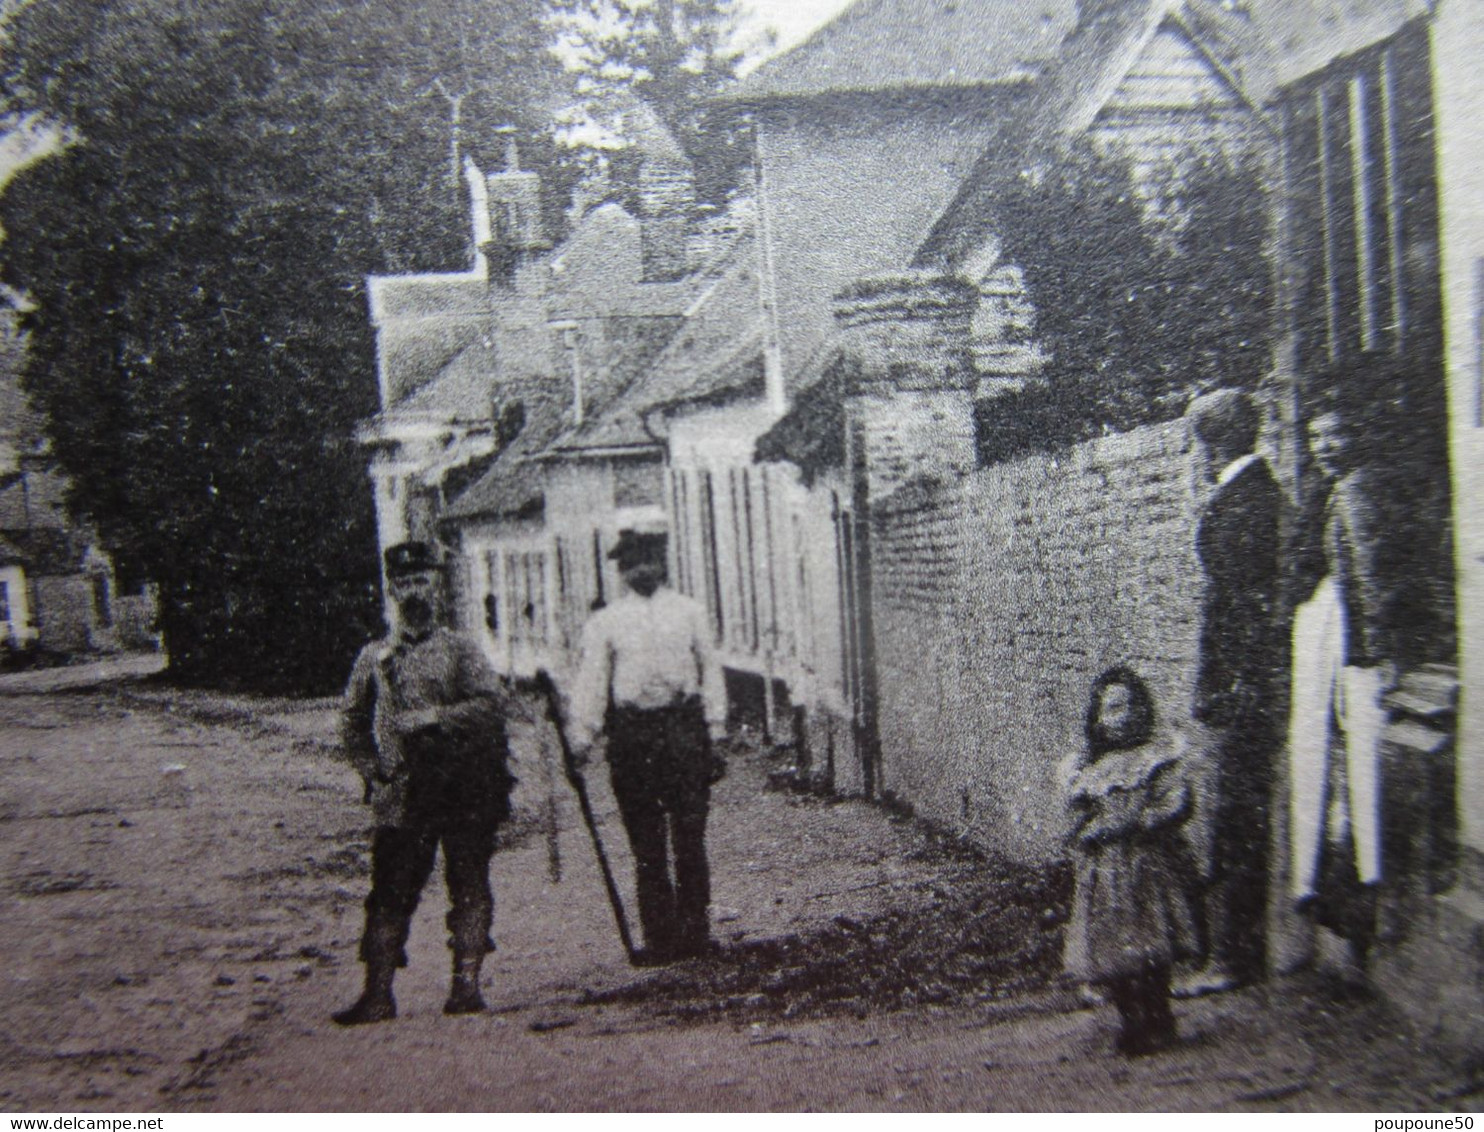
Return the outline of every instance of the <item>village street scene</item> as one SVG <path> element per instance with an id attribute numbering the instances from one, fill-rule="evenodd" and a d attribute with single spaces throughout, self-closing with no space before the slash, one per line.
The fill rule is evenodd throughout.
<path id="1" fill-rule="evenodd" d="M 711 846 L 722 956 L 653 973 L 627 965 L 574 804 L 561 810 L 561 882 L 552 883 L 544 836 L 521 822 L 494 856 L 497 947 L 487 973 L 488 1015 L 452 1020 L 440 1013 L 445 978 L 442 893 L 431 890 L 414 926 L 396 1023 L 344 1031 L 329 1021 L 360 981 L 354 953 L 368 864 L 367 834 L 354 775 L 334 756 L 328 704 L 165 695 L 113 672 L 107 684 L 44 693 L 3 679 L 4 783 L 7 807 L 5 945 L 18 959 L 6 977 L 2 1104 L 9 1111 L 887 1110 L 1474 1111 L 1476 1078 L 1439 1060 L 1386 1004 L 1308 977 L 1203 1000 L 1180 1014 L 1188 1041 L 1178 1053 L 1131 1063 L 1112 1051 L 1106 1008 L 1088 1008 L 1058 976 L 1063 890 L 992 868 L 863 801 L 832 801 L 767 789 L 768 760 L 741 760 L 716 802 Z M 625 869 L 622 833 L 610 799 L 597 797 L 603 832 Z M 518 755 L 534 749 L 535 730 L 519 736 Z"/>
<path id="2" fill-rule="evenodd" d="M 1484 1084 L 1484 461 L 1484 83 L 1484 10 L 1470 0 L 844 0 L 803 13 L 735 0 L 435 0 L 401 6 L 281 0 L 108 0 L 83 20 L 73 0 L 0 6 L 4 179 L 0 181 L 0 919 L 0 1106 L 13 1111 L 586 1110 L 1476 1111 Z"/>

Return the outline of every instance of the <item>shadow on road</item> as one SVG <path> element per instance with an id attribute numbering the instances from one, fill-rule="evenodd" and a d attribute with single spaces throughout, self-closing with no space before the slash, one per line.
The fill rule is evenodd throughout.
<path id="1" fill-rule="evenodd" d="M 823 930 L 723 945 L 705 959 L 690 961 L 611 990 L 585 994 L 582 1005 L 624 1004 L 645 1005 L 667 1015 L 690 1019 L 796 1018 L 834 1014 L 858 1014 L 928 1005 L 970 1005 L 1045 990 L 1057 981 L 1061 966 L 1061 937 L 1071 892 L 1071 877 L 1068 869 L 1036 870 L 1008 863 L 983 860 L 960 847 L 940 844 L 934 851 L 950 856 L 923 905 L 896 909 L 867 918 L 839 915 Z"/>

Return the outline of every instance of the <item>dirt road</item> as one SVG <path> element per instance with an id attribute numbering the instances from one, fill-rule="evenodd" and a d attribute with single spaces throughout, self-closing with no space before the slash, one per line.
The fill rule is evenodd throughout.
<path id="1" fill-rule="evenodd" d="M 486 970 L 490 1015 L 450 1020 L 440 1014 L 447 976 L 442 892 L 431 888 L 415 925 L 395 1023 L 343 1032 L 327 1020 L 359 990 L 354 951 L 367 879 L 365 818 L 352 774 L 332 756 L 327 703 L 250 703 L 75 681 L 72 690 L 0 686 L 0 1107 L 36 1111 L 391 1109 L 768 1109 L 1204 1108 L 1397 1109 L 1475 1107 L 1473 1084 L 1440 1068 L 1378 1004 L 1298 981 L 1181 1007 L 1182 1047 L 1133 1064 L 1111 1053 L 1108 1011 L 1080 1009 L 1054 973 L 1064 893 L 1059 881 L 996 868 L 936 844 L 912 823 L 858 802 L 834 803 L 766 790 L 762 761 L 738 758 L 715 803 L 711 833 L 719 958 L 641 974 L 627 967 L 570 799 L 562 803 L 562 883 L 552 884 L 546 841 L 527 821 L 494 860 L 497 952 Z M 525 809 L 546 796 L 537 729 L 516 729 Z M 594 792 L 621 878 L 628 879 L 621 831 L 598 773 Z"/>

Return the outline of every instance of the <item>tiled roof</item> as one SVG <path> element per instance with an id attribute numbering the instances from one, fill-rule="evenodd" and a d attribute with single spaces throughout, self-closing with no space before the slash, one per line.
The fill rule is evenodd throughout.
<path id="1" fill-rule="evenodd" d="M 759 68 L 726 96 L 731 100 L 749 102 L 851 91 L 1000 85 L 1025 81 L 1038 75 L 1076 23 L 1077 0 L 859 0 L 801 45 Z"/>
<path id="2" fill-rule="evenodd" d="M 739 239 L 724 260 L 721 273 L 698 298 L 685 321 L 661 353 L 604 409 L 591 415 L 585 425 L 558 438 L 552 445 L 553 454 L 562 452 L 651 445 L 658 442 L 644 425 L 645 414 L 676 405 L 717 400 L 762 389 L 763 320 L 760 304 L 756 239 L 750 232 Z"/>
<path id="3" fill-rule="evenodd" d="M 798 394 L 788 412 L 757 440 L 753 454 L 758 462 L 788 462 L 800 467 L 806 485 L 811 485 L 824 471 L 843 468 L 845 463 L 845 390 L 841 370 L 829 367 L 820 378 L 807 386 Z"/>
<path id="4" fill-rule="evenodd" d="M 534 514 L 544 506 L 544 474 L 538 466 L 516 460 L 507 462 L 501 459 L 443 512 L 442 521 L 457 521 L 475 518 L 502 518 Z"/>
<path id="5" fill-rule="evenodd" d="M 448 420 L 481 420 L 489 418 L 492 398 L 498 378 L 497 355 L 492 338 L 482 338 L 465 347 L 430 381 L 420 387 L 394 407 L 395 413 L 431 413 Z"/>
<path id="6" fill-rule="evenodd" d="M 529 462 L 531 456 L 545 447 L 565 427 L 570 403 L 570 385 L 552 378 L 545 386 L 531 386 L 520 400 L 526 416 L 520 432 L 495 459 L 484 473 L 445 508 L 442 517 L 445 521 L 482 517 L 501 517 L 522 513 L 543 501 L 543 474 L 539 466 Z"/>
<path id="7" fill-rule="evenodd" d="M 1281 89 L 1323 68 L 1334 60 L 1373 45 L 1431 9 L 1428 0 L 1186 0 L 998 0 L 858 0 L 803 44 L 767 63 L 727 94 L 729 101 L 753 102 L 854 91 L 997 85 L 1038 78 L 1052 62 L 1065 61 L 1064 43 L 1077 27 L 1081 7 L 1083 28 L 1107 20 L 1117 23 L 1140 18 L 1154 8 L 1178 14 L 1256 103 L 1265 103 Z"/>

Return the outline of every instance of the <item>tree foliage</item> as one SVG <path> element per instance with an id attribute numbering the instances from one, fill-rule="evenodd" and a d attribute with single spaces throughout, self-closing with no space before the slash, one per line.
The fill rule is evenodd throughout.
<path id="1" fill-rule="evenodd" d="M 157 581 L 172 672 L 181 680 L 324 687 L 335 683 L 377 616 L 375 541 L 363 452 L 353 443 L 353 427 L 376 408 L 375 364 L 362 283 L 368 271 L 456 268 L 467 259 L 468 229 L 451 143 L 475 151 L 523 102 L 542 37 L 532 0 L 334 3 L 323 0 L 56 0 L 24 6 L 4 27 L 4 92 L 10 113 L 41 112 L 75 131 L 76 144 L 21 174 L 0 200 L 6 278 L 35 304 L 25 384 L 47 421 L 55 455 L 73 478 L 73 508 L 98 528 L 127 578 Z"/>
<path id="2" fill-rule="evenodd" d="M 741 0 L 550 0 L 546 22 L 552 36 L 551 52 L 563 65 L 567 77 L 566 104 L 557 112 L 562 136 L 576 148 L 620 154 L 638 140 L 640 103 L 653 112 L 677 142 L 696 171 L 700 199 L 724 205 L 727 191 L 735 186 L 748 157 L 745 141 L 726 118 L 707 102 L 734 81 L 749 54 L 762 46 L 745 35 Z"/>
<path id="3" fill-rule="evenodd" d="M 1128 162 L 1097 155 L 1087 143 L 1065 147 L 1052 161 L 1006 178 L 999 187 L 994 212 L 1006 259 L 1021 266 L 1037 314 L 1037 333 L 1051 357 L 1045 383 L 1016 402 L 987 405 L 984 422 L 991 457 L 1008 454 L 1041 437 L 1065 442 L 1178 416 L 1194 395 L 1218 386 L 1255 388 L 1271 359 L 1272 264 L 1262 250 L 1268 246 L 1266 210 L 1256 205 L 1265 183 L 1258 168 L 1213 153 L 1169 172 L 1159 201 L 1139 192 Z"/>

